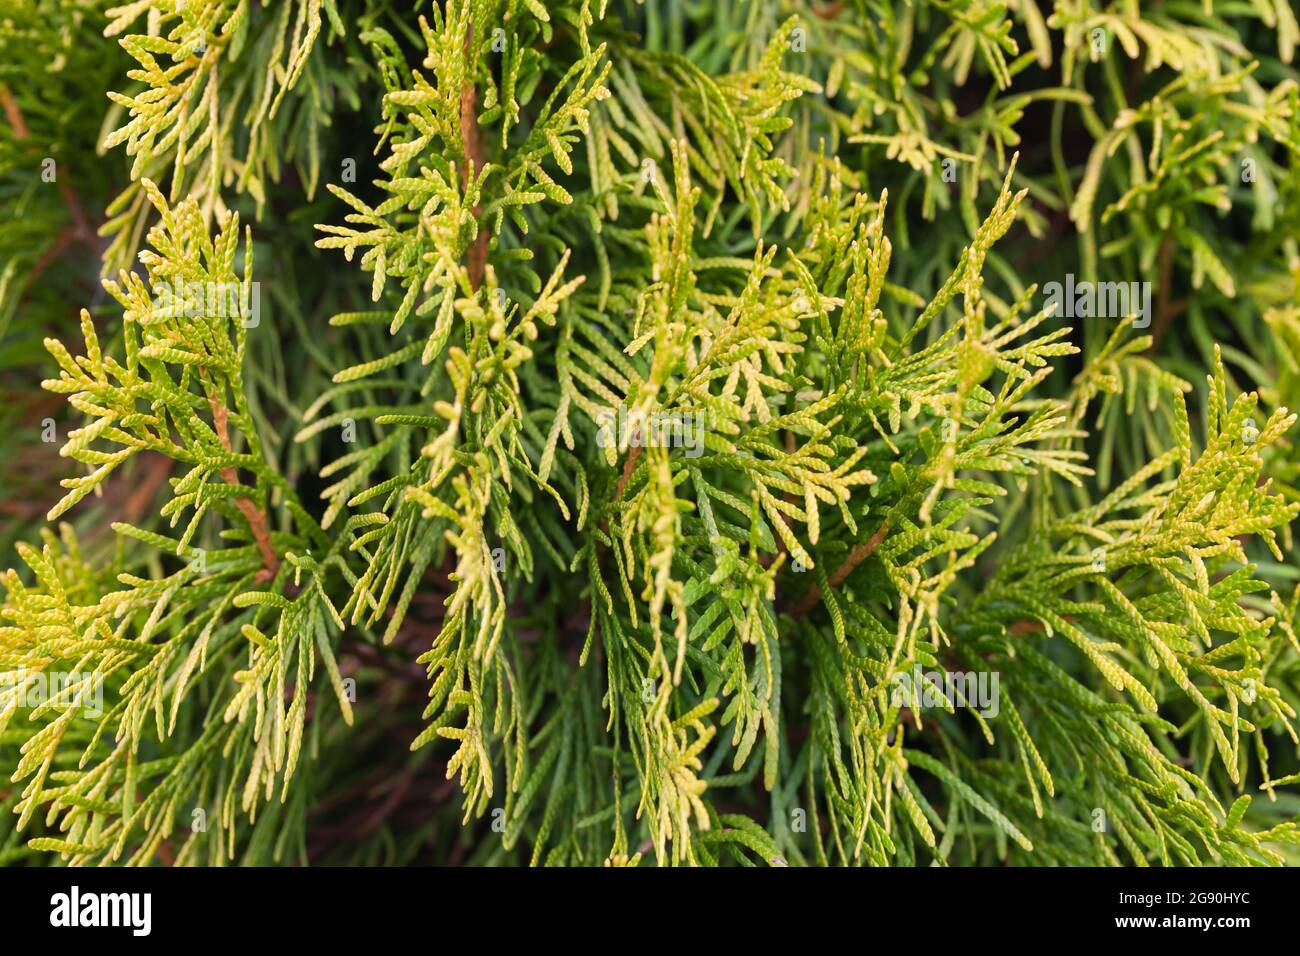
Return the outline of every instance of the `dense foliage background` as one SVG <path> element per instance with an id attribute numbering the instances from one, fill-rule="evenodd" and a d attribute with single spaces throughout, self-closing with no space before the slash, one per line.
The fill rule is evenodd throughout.
<path id="1" fill-rule="evenodd" d="M 1300 843 L 1300 666 L 1295 415 L 1300 399 L 1300 132 L 1296 10 L 1285 0 L 1145 3 L 815 0 L 135 0 L 0 0 L 0 537 L 5 595 L 0 611 L 0 861 L 12 864 L 436 863 L 882 865 L 1287 863 Z M 994 698 L 953 694 L 966 674 Z"/>

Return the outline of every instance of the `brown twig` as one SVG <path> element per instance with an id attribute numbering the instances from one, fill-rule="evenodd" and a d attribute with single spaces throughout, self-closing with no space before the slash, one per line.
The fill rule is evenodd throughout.
<path id="1" fill-rule="evenodd" d="M 617 485 L 614 503 L 618 502 L 622 497 L 639 460 L 642 452 L 642 444 L 637 444 L 630 447 Z M 597 561 L 603 559 L 607 547 L 602 541 L 597 541 L 596 546 Z M 603 532 L 608 533 L 609 521 L 608 516 L 602 523 L 601 528 Z"/>
<path id="2" fill-rule="evenodd" d="M 477 90 L 471 78 L 462 86 L 460 106 L 460 124 L 463 150 L 466 160 L 460 176 L 462 194 L 467 189 L 471 174 L 478 175 L 486 164 L 486 152 L 477 116 Z M 475 291 L 479 288 L 486 265 L 488 249 L 488 238 L 485 226 L 480 223 L 479 230 L 468 252 L 468 268 L 471 286 Z M 465 45 L 467 56 L 472 39 L 473 30 L 471 26 L 467 31 Z M 481 218 L 482 204 L 476 204 L 472 210 L 476 221 Z"/>
<path id="3" fill-rule="evenodd" d="M 870 539 L 851 550 L 845 561 L 828 579 L 828 584 L 833 588 L 838 587 L 856 567 L 873 554 L 885 537 L 890 527 L 890 519 L 886 518 Z M 818 584 L 814 582 L 809 590 L 791 612 L 797 617 L 806 613 L 819 601 L 822 592 Z"/>
<path id="4" fill-rule="evenodd" d="M 268 521 L 265 512 L 259 508 L 247 494 L 241 494 L 234 502 L 246 519 L 265 566 L 256 579 L 262 583 L 273 579 L 279 570 L 279 560 L 271 541 Z M 214 427 L 224 449 L 228 451 L 233 451 L 228 432 L 228 411 L 225 405 L 211 397 L 209 401 L 213 413 Z M 220 472 L 223 480 L 232 485 L 240 486 L 237 470 L 234 466 L 226 466 Z"/>
<path id="5" fill-rule="evenodd" d="M 1011 623 L 1007 632 L 1013 636 L 1023 636 L 1027 634 L 1043 632 L 1047 629 L 1042 621 L 1034 618 L 1023 618 Z M 1080 619 L 1080 615 L 1066 615 L 1061 619 L 1069 623 L 1075 623 Z"/>
<path id="6" fill-rule="evenodd" d="M 75 227 L 70 227 L 61 231 L 54 243 L 45 250 L 32 268 L 28 281 L 28 285 L 35 285 L 37 280 L 49 266 L 59 259 L 65 249 L 77 239 Z"/>
<path id="7" fill-rule="evenodd" d="M 127 496 L 123 507 L 123 511 L 128 521 L 134 524 L 142 519 L 153 502 L 157 491 L 170 475 L 174 467 L 174 460 L 156 453 L 148 458 L 144 473 L 139 481 Z"/>
<path id="8" fill-rule="evenodd" d="M 156 452 L 145 451 L 133 459 L 134 466 L 130 473 L 117 473 L 109 481 L 102 505 L 110 515 L 114 515 L 129 524 L 137 524 L 149 511 L 156 499 L 158 491 L 170 476 L 175 464 L 174 460 Z M 96 541 L 106 536 L 111 538 L 115 521 L 100 523 L 86 532 L 85 541 Z"/>
<path id="9" fill-rule="evenodd" d="M 616 501 L 621 498 L 631 477 L 635 470 L 642 452 L 642 444 L 636 444 L 629 450 L 616 490 Z"/>
<path id="10" fill-rule="evenodd" d="M 76 195 L 65 180 L 59 180 L 57 184 L 61 195 L 68 210 L 73 223 L 73 238 L 88 244 L 93 247 L 95 243 L 95 235 L 87 219 Z"/>
<path id="11" fill-rule="evenodd" d="M 1185 300 L 1179 304 L 1173 303 L 1171 299 L 1171 287 L 1174 263 L 1175 246 L 1172 234 L 1167 233 L 1161 245 L 1158 259 L 1159 267 L 1156 312 L 1152 332 L 1152 344 L 1147 350 L 1149 354 L 1158 350 L 1172 320 L 1186 308 Z"/>
<path id="12" fill-rule="evenodd" d="M 21 140 L 29 137 L 29 132 L 20 109 L 10 90 L 6 85 L 0 84 L 0 106 L 2 106 L 9 124 L 13 130 L 15 139 Z"/>

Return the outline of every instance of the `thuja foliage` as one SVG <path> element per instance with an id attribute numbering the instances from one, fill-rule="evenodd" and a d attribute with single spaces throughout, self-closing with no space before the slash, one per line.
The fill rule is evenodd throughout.
<path id="1" fill-rule="evenodd" d="M 1300 94 L 1295 11 L 1286 3 L 789 0 L 177 0 L 6 0 L 0 6 L 1 312 L 10 562 L 0 614 L 1 861 L 37 865 L 389 863 L 584 865 L 1238 865 L 1294 862 L 1300 837 L 1300 579 L 1295 405 L 1300 404 Z"/>

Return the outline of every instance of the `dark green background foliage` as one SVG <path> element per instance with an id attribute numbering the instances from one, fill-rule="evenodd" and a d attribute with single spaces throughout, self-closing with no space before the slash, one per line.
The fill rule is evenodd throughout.
<path id="1" fill-rule="evenodd" d="M 1148 3 L 816 0 L 139 0 L 0 0 L 0 509 L 5 598 L 0 610 L 0 861 L 14 865 L 343 863 L 876 865 L 1288 863 L 1298 858 L 1300 665 L 1295 415 L 1300 399 L 1300 95 L 1296 13 L 1286 0 Z M 1049 283 L 1149 283 L 1146 307 L 1052 302 Z M 895 693 L 915 674 L 996 677 L 997 700 Z M 67 672 L 87 676 L 42 705 L 31 689 Z M 638 419 L 682 429 L 637 441 Z"/>

